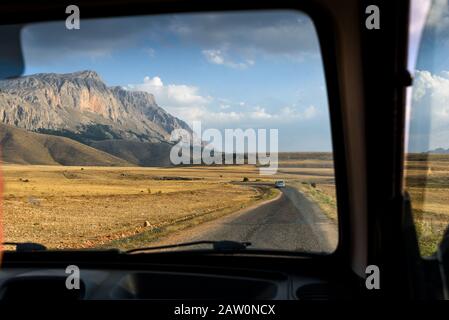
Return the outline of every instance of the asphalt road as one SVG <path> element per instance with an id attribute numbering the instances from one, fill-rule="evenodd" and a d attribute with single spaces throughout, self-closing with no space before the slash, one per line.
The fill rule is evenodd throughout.
<path id="1" fill-rule="evenodd" d="M 337 246 L 337 229 L 336 224 L 330 221 L 320 210 L 316 204 L 307 199 L 304 195 L 293 188 L 288 186 L 281 189 L 282 193 L 278 198 L 269 202 L 220 219 L 209 222 L 191 231 L 189 235 L 171 239 L 171 243 L 202 240 L 224 240 L 247 241 L 252 243 L 251 248 L 322 252 L 332 252 Z"/>

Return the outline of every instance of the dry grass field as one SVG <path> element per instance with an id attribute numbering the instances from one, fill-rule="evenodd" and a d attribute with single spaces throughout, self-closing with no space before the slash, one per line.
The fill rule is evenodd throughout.
<path id="1" fill-rule="evenodd" d="M 146 233 L 145 241 L 155 241 L 173 232 L 185 232 L 191 226 L 226 215 L 261 201 L 274 197 L 278 191 L 272 188 L 254 185 L 266 182 L 273 184 L 275 180 L 284 179 L 289 185 L 297 188 L 318 204 L 329 217 L 336 219 L 335 191 L 331 158 L 318 154 L 308 154 L 305 158 L 303 153 L 280 155 L 278 174 L 271 176 L 261 176 L 257 167 L 251 165 L 178 167 L 174 168 L 47 166 L 6 164 L 2 166 L 4 181 L 4 200 L 3 204 L 5 241 L 21 242 L 28 241 L 41 243 L 50 248 L 77 248 L 110 247 L 130 248 L 137 245 L 126 240 L 141 234 Z M 250 182 L 241 183 L 245 176 Z"/>
<path id="2" fill-rule="evenodd" d="M 409 154 L 406 168 L 406 185 L 412 201 L 415 222 L 418 234 L 421 253 L 426 256 L 432 254 L 436 251 L 437 247 L 440 242 L 446 228 L 449 224 L 449 155 L 441 155 L 433 154 L 429 155 L 419 154 Z"/>
<path id="3" fill-rule="evenodd" d="M 44 244 L 51 248 L 86 248 L 100 245 L 149 229 L 174 224 L 212 214 L 216 216 L 235 211 L 271 195 L 262 188 L 234 184 L 233 181 L 242 181 L 242 175 L 257 175 L 255 168 L 243 166 L 238 168 L 227 167 L 166 169 L 162 168 L 134 168 L 39 166 L 3 165 L 4 185 L 4 230 L 6 241 L 31 241 Z"/>
<path id="4" fill-rule="evenodd" d="M 449 222 L 449 155 L 443 154 L 409 154 L 406 164 L 406 178 L 405 185 L 412 201 L 413 214 L 416 227 L 421 254 L 427 256 L 435 252 Z M 332 162 L 329 154 L 303 154 L 299 153 L 280 155 L 280 173 L 295 173 L 300 176 L 289 183 L 295 186 L 320 206 L 323 211 L 332 219 L 336 219 L 337 215 L 336 205 L 335 186 L 333 178 Z"/>

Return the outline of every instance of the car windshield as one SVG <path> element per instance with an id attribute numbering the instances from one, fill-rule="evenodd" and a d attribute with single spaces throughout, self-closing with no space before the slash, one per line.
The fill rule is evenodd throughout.
<path id="1" fill-rule="evenodd" d="M 337 246 L 337 212 L 329 114 L 325 78 L 318 37 L 312 20 L 303 13 L 295 11 L 257 11 L 249 12 L 164 15 L 77 20 L 76 16 L 59 21 L 29 24 L 22 27 L 21 38 L 25 67 L 23 76 L 0 80 L 0 133 L 3 181 L 3 243 L 35 242 L 52 249 L 116 248 L 127 250 L 144 247 L 203 241 L 207 244 L 241 246 L 248 248 L 305 252 L 332 252 Z"/>

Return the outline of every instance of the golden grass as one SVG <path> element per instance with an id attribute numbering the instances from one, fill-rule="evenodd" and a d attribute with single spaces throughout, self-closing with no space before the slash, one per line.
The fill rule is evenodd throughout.
<path id="1" fill-rule="evenodd" d="M 161 168 L 64 167 L 56 166 L 34 166 L 4 165 L 3 170 L 5 189 L 4 206 L 4 226 L 5 240 L 18 242 L 27 241 L 39 242 L 53 248 L 91 247 L 143 231 L 145 221 L 149 221 L 150 228 L 219 211 L 233 212 L 260 200 L 261 189 L 249 186 L 233 184 L 232 181 L 241 181 L 243 172 L 249 176 L 258 174 L 254 167 L 216 167 L 206 170 L 202 167 L 165 169 Z M 163 180 L 167 177 L 181 178 L 193 180 Z"/>
<path id="2" fill-rule="evenodd" d="M 414 220 L 416 226 L 421 254 L 427 256 L 435 252 L 449 223 L 449 155 L 432 155 L 410 154 L 406 163 L 406 190 L 411 196 Z M 313 201 L 315 201 L 330 218 L 336 220 L 337 216 L 336 195 L 332 168 L 329 164 L 330 160 L 321 155 L 315 159 L 305 159 L 303 155 L 295 158 L 285 156 L 280 162 L 280 172 L 299 175 L 291 183 Z"/>
<path id="3" fill-rule="evenodd" d="M 432 155 L 428 156 L 415 154 L 408 157 L 410 161 L 406 162 L 406 188 L 411 198 L 415 223 L 417 231 L 421 254 L 425 256 L 433 254 L 437 249 L 446 228 L 449 224 L 449 155 Z"/>

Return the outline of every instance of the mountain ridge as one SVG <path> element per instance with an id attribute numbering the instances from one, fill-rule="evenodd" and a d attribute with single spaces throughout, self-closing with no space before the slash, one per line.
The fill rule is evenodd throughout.
<path id="1" fill-rule="evenodd" d="M 172 130 L 180 128 L 190 131 L 190 127 L 183 121 L 173 116 L 157 105 L 153 94 L 141 91 L 131 91 L 119 86 L 108 87 L 95 71 L 86 70 L 77 72 L 63 74 L 53 73 L 41 73 L 8 80 L 0 80 L 0 122 L 11 125 L 31 131 L 47 130 L 55 133 L 67 131 L 77 135 L 82 139 L 89 127 L 98 125 L 99 138 L 89 137 L 90 141 L 117 139 L 156 143 L 163 141 L 168 141 Z"/>

